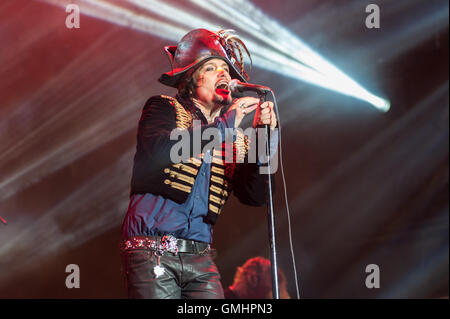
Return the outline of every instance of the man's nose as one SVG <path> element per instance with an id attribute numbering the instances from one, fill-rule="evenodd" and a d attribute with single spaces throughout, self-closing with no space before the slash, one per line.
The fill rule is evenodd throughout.
<path id="1" fill-rule="evenodd" d="M 229 74 L 227 70 L 221 67 L 217 68 L 216 70 L 219 74 L 219 76 L 224 76 L 222 77 L 230 78 Z"/>

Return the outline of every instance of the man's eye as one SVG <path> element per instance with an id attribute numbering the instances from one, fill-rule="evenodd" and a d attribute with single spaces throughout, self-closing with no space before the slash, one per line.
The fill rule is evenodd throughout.
<path id="1" fill-rule="evenodd" d="M 208 67 L 207 66 L 206 71 L 212 71 L 215 69 L 212 67 Z"/>

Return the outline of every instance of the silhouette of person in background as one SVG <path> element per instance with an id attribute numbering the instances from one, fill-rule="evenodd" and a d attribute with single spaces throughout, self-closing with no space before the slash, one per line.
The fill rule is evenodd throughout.
<path id="1" fill-rule="evenodd" d="M 273 299 L 272 288 L 271 265 L 270 260 L 257 256 L 247 260 L 242 266 L 237 268 L 234 279 L 233 284 L 224 291 L 225 299 Z M 280 298 L 283 299 L 289 299 L 291 298 L 287 290 L 287 285 L 286 278 L 282 270 L 279 267 L 278 271 Z"/>

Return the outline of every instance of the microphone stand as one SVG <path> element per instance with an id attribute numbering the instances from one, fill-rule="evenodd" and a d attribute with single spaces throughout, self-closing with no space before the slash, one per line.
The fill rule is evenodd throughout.
<path id="1" fill-rule="evenodd" d="M 265 129 L 265 142 L 267 158 L 268 172 L 267 176 L 268 184 L 268 192 L 269 198 L 267 206 L 268 216 L 269 243 L 271 265 L 272 281 L 272 293 L 273 299 L 280 299 L 279 292 L 279 287 L 278 270 L 276 248 L 275 232 L 274 219 L 273 198 L 272 183 L 271 171 L 270 146 L 270 125 L 264 125 Z M 267 92 L 258 92 L 258 96 L 260 101 L 259 104 L 260 105 L 266 101 L 266 96 Z"/>

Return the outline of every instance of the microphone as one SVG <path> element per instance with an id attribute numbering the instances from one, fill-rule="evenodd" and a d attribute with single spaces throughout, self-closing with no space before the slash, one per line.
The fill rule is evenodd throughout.
<path id="1" fill-rule="evenodd" d="M 240 92 L 241 93 L 247 91 L 251 91 L 255 92 L 259 94 L 270 92 L 272 90 L 268 87 L 265 87 L 265 86 L 247 83 L 241 82 L 235 79 L 234 79 L 229 82 L 228 88 L 232 93 L 236 93 Z"/>

